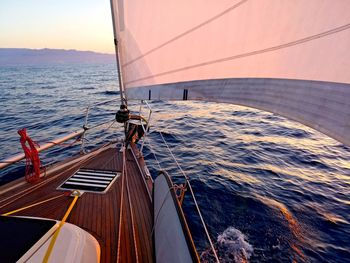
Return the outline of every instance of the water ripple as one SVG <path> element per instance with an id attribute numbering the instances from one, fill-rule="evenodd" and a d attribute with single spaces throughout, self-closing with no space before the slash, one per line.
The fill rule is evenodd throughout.
<path id="1" fill-rule="evenodd" d="M 153 123 L 149 137 L 152 147 L 161 163 L 177 182 L 181 179 L 181 174 L 159 136 L 160 130 L 190 179 L 211 235 L 217 246 L 221 257 L 230 261 L 275 262 L 349 262 L 350 256 L 350 148 L 335 141 L 311 129 L 271 113 L 233 105 L 202 102 L 172 102 L 152 101 Z M 60 65 L 40 67 L 0 67 L 0 82 L 1 96 L 0 123 L 1 159 L 21 152 L 16 130 L 26 126 L 33 139 L 42 143 L 82 127 L 86 105 L 118 97 L 115 65 Z M 203 253 L 209 248 L 190 196 L 186 195 L 183 207 L 197 247 Z M 58 147 L 40 155 L 45 165 L 79 153 L 80 145 L 70 147 Z M 114 102 L 100 107 L 90 113 L 90 125 L 113 119 L 118 105 Z M 0 173 L 0 185 L 23 175 L 23 162 Z M 147 143 L 144 150 L 145 158 L 153 175 L 157 174 L 158 166 Z M 107 132 L 107 138 L 114 139 L 121 135 L 121 125 L 117 124 Z M 87 139 L 91 142 L 104 140 L 99 132 L 90 132 Z M 88 150 L 96 146 L 88 142 Z"/>

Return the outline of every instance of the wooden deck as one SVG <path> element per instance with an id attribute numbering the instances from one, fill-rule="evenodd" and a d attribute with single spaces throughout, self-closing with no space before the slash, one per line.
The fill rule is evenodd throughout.
<path id="1" fill-rule="evenodd" d="M 98 241 L 101 248 L 101 262 L 148 262 L 153 262 L 153 244 L 151 234 L 153 223 L 151 195 L 152 180 L 144 175 L 140 167 L 143 167 L 143 158 L 138 159 L 129 149 L 126 155 L 126 172 L 117 179 L 105 194 L 85 192 L 78 200 L 67 221 L 89 231 Z M 61 220 L 72 200 L 72 197 L 61 195 L 65 192 L 56 189 L 60 184 L 80 168 L 96 169 L 122 172 L 122 165 L 123 161 L 122 154 L 114 145 L 98 152 L 76 159 L 67 163 L 63 163 L 48 170 L 48 177 L 36 184 L 23 183 L 24 179 L 11 183 L 0 188 L 0 215 L 55 196 L 62 196 L 43 204 L 19 212 L 13 215 L 20 216 L 26 216 L 41 217 Z M 118 249 L 118 238 L 120 234 L 120 241 Z"/>

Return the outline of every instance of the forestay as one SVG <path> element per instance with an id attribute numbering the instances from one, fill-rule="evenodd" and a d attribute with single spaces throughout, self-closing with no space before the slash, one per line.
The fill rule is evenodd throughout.
<path id="1" fill-rule="evenodd" d="M 164 0 L 147 1 L 143 0 L 111 0 L 114 17 L 115 32 L 118 39 L 122 73 L 124 85 L 128 99 L 185 99 L 224 102 L 249 106 L 277 113 L 293 119 L 319 130 L 350 146 L 350 71 L 350 2 L 329 0 L 301 0 L 289 1 L 271 0 L 267 1 L 247 0 L 240 1 L 224 0 L 180 0 L 176 1 Z"/>

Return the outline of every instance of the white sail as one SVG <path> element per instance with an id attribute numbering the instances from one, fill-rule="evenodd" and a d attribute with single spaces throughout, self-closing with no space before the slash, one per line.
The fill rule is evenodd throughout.
<path id="1" fill-rule="evenodd" d="M 350 73 L 350 2 L 345 0 L 296 0 L 292 1 L 270 0 L 179 0 L 175 1 L 163 0 L 146 1 L 142 0 L 112 0 L 114 5 L 115 25 L 120 46 L 121 66 L 126 94 L 129 99 L 188 99 L 226 102 L 249 106 L 277 113 L 296 120 L 321 131 L 345 143 L 350 145 Z"/>

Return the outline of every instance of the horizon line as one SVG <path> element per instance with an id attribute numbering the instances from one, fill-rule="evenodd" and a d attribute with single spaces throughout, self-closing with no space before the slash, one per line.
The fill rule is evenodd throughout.
<path id="1" fill-rule="evenodd" d="M 23 49 L 39 51 L 42 50 L 54 50 L 71 51 L 86 52 L 90 52 L 102 54 L 109 55 L 115 55 L 115 53 L 111 53 L 99 51 L 91 50 L 81 50 L 72 48 L 68 49 L 64 48 L 46 48 L 48 47 L 40 48 L 36 48 L 18 47 L 0 47 L 0 49 Z"/>

